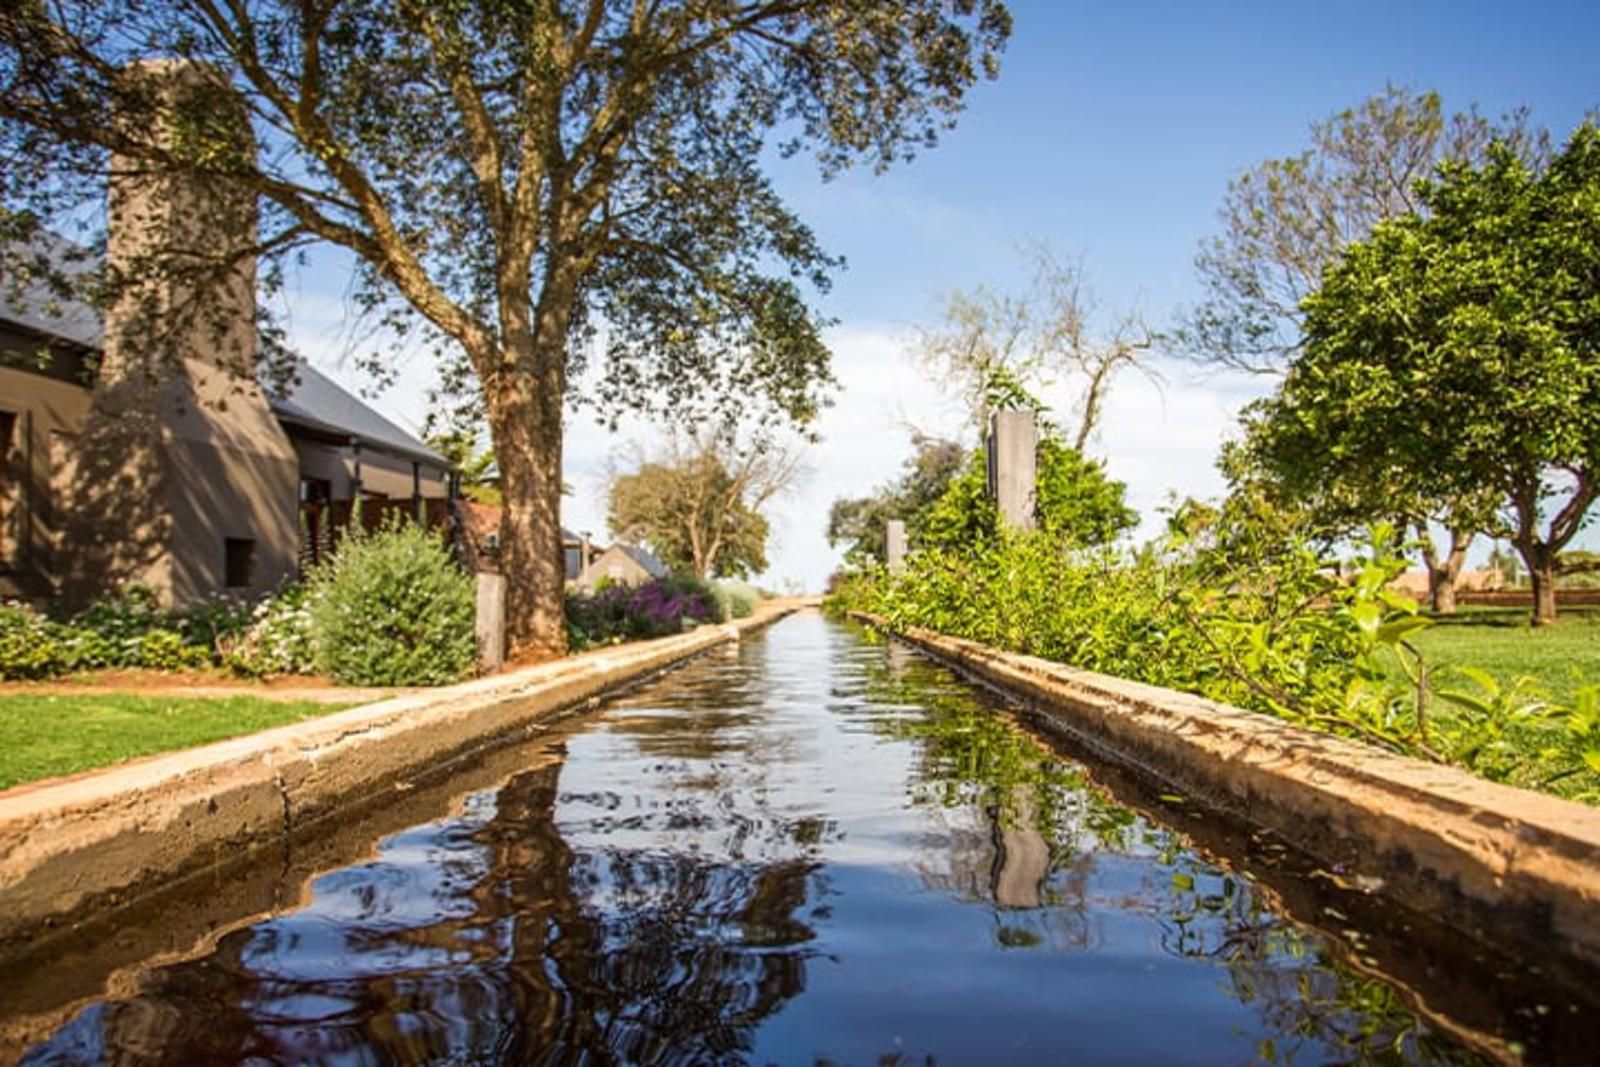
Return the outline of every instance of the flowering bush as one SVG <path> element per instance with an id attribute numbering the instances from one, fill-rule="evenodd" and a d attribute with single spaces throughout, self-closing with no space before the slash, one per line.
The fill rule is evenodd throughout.
<path id="1" fill-rule="evenodd" d="M 690 577 L 668 576 L 638 586 L 610 585 L 590 594 L 578 593 L 569 595 L 565 604 L 569 646 L 576 650 L 626 640 L 653 638 L 680 632 L 689 624 L 722 621 L 726 616 L 715 590 L 707 582 Z"/>
<path id="2" fill-rule="evenodd" d="M 0 679 L 42 679 L 76 671 L 112 668 L 141 668 L 170 671 L 209 666 L 220 657 L 213 639 L 199 635 L 214 633 L 210 621 L 197 629 L 191 622 L 192 616 L 163 609 L 152 590 L 140 585 L 131 585 L 100 599 L 71 621 L 57 621 L 22 604 L 0 605 Z"/>
<path id="3" fill-rule="evenodd" d="M 269 677 L 282 675 L 315 673 L 316 667 L 316 643 L 310 606 L 310 594 L 305 585 L 288 585 L 274 596 L 255 605 L 248 627 L 228 649 L 225 661 L 232 670 L 253 677 Z"/>

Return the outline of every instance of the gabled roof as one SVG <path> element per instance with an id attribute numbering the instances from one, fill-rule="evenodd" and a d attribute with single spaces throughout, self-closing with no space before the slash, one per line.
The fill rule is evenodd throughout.
<path id="1" fill-rule="evenodd" d="M 304 360 L 297 360 L 292 380 L 281 390 L 267 387 L 269 404 L 280 421 L 336 437 L 347 437 L 418 460 L 449 468 L 449 460 L 354 396 Z M 19 302 L 11 300 L 11 285 L 0 276 L 0 321 L 10 322 L 31 331 L 93 349 L 103 348 L 103 322 L 96 308 L 78 299 L 60 299 L 42 282 L 34 280 L 21 287 Z M 101 261 L 89 251 L 55 235 L 41 232 L 33 241 L 34 254 L 53 263 L 58 271 L 74 276 L 98 269 Z"/>
<path id="2" fill-rule="evenodd" d="M 13 280 L 0 275 L 0 319 L 49 337 L 62 339 L 87 348 L 100 349 L 103 343 L 102 321 L 97 310 L 87 303 L 74 297 L 61 298 L 43 279 L 32 277 L 14 290 Z M 49 262 L 59 274 L 75 277 L 98 269 L 101 261 L 91 251 L 46 231 L 35 236 L 29 247 L 30 256 Z M 13 291 L 20 299 L 13 301 Z"/>
<path id="3" fill-rule="evenodd" d="M 648 549 L 633 545 L 619 544 L 615 546 L 654 578 L 666 577 L 670 573 L 666 565 Z"/>
<path id="4" fill-rule="evenodd" d="M 269 404 L 281 421 L 326 433 L 340 434 L 417 459 L 448 467 L 448 460 L 416 437 L 380 414 L 305 361 L 298 360 L 292 380 L 279 392 L 268 388 Z"/>

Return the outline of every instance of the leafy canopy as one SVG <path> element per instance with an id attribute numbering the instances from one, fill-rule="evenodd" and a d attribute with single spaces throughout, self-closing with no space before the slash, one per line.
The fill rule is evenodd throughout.
<path id="1" fill-rule="evenodd" d="M 646 542 L 669 567 L 701 577 L 748 577 L 767 569 L 766 546 L 771 526 L 761 510 L 774 498 L 786 491 L 803 475 L 798 453 L 764 440 L 741 449 L 720 435 L 670 439 L 659 456 L 636 455 L 633 469 L 613 475 L 608 492 L 608 525 L 614 534 L 625 539 Z"/>
<path id="2" fill-rule="evenodd" d="M 824 287 L 837 264 L 772 189 L 760 163 L 774 130 L 786 155 L 811 147 L 827 175 L 862 160 L 882 169 L 933 143 L 978 78 L 995 75 L 1011 17 L 997 0 L 918 0 L 889 6 L 865 0 L 530 4 L 508 0 L 213 3 L 209 0 L 24 0 L 0 12 L 0 177 L 5 236 L 29 238 L 48 222 L 96 217 L 110 157 L 248 187 L 264 205 L 257 251 L 279 265 L 316 240 L 353 253 L 356 305 L 398 331 L 418 327 L 444 345 L 465 410 L 479 411 L 484 390 L 531 372 L 530 348 L 554 349 L 557 394 L 586 366 L 594 338 L 604 386 L 573 398 L 610 411 L 631 406 L 680 413 L 689 401 L 764 403 L 802 421 L 815 411 L 828 359 L 797 281 Z M 261 153 L 239 152 L 224 92 L 186 94 L 176 143 L 164 141 L 163 93 L 122 75 L 126 65 L 150 59 L 191 61 L 213 70 L 243 98 Z M 38 269 L 25 255 L 7 267 Z"/>
<path id="3" fill-rule="evenodd" d="M 1400 473 L 1458 498 L 1488 491 L 1509 510 L 1512 541 L 1527 555 L 1552 556 L 1580 530 L 1600 489 L 1600 131 L 1585 123 L 1543 171 L 1533 170 L 1509 144 L 1492 145 L 1482 166 L 1447 162 L 1436 180 L 1418 187 L 1429 213 L 1391 220 L 1349 249 L 1305 303 L 1307 342 L 1278 395 L 1260 410 L 1277 427 L 1279 465 L 1300 478 L 1396 477 Z"/>

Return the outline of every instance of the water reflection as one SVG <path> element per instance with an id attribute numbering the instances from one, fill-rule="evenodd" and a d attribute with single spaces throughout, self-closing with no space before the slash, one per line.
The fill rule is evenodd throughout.
<path id="1" fill-rule="evenodd" d="M 1082 767 L 1022 732 L 986 697 L 901 647 L 876 645 L 816 617 L 801 618 L 632 693 L 565 737 L 563 754 L 473 796 L 462 812 L 387 837 L 372 860 L 321 875 L 308 906 L 230 933 L 202 958 L 146 971 L 134 995 L 93 1004 L 28 1053 L 28 1063 L 1031 1062 L 1468 1062 L 1472 1054 L 1420 1021 L 1393 989 L 1346 966 L 1323 934 L 1291 921 L 1258 884 L 1196 851 L 1178 831 L 1112 798 Z"/>

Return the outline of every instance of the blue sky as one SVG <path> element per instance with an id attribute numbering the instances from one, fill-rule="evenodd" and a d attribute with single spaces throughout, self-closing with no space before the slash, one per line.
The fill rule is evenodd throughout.
<path id="1" fill-rule="evenodd" d="M 780 506 L 770 579 L 817 587 L 835 562 L 821 535 L 828 503 L 836 496 L 861 494 L 894 474 L 909 447 L 902 423 L 955 431 L 956 412 L 920 375 L 905 350 L 912 325 L 934 323 L 939 294 L 980 284 L 1017 288 L 1025 279 L 1018 246 L 1042 239 L 1063 259 L 1081 260 L 1103 309 L 1138 309 L 1156 325 L 1196 294 L 1191 263 L 1198 241 L 1212 230 L 1228 180 L 1257 161 L 1303 150 L 1309 124 L 1392 84 L 1440 91 L 1449 110 L 1475 105 L 1491 116 L 1523 104 L 1560 138 L 1600 102 L 1600 0 L 1583 3 L 1071 3 L 1030 0 L 1011 4 L 1017 25 L 998 82 L 978 87 L 957 129 L 912 163 L 878 177 L 862 170 L 824 184 L 804 158 L 774 165 L 780 191 L 849 267 L 819 306 L 840 323 L 830 336 L 842 388 L 810 455 L 811 479 Z M 1155 510 L 1170 493 L 1207 495 L 1221 489 L 1210 463 L 1239 406 L 1264 387 L 1258 380 L 1198 376 L 1190 367 L 1166 366 L 1163 390 L 1127 378 L 1115 394 L 1095 450 L 1155 529 Z M 578 492 L 565 505 L 569 526 L 604 531 L 600 481 L 606 455 L 652 428 L 632 425 L 619 438 L 604 434 L 576 419 L 567 448 L 568 479 Z M 331 304 L 297 315 L 301 346 L 345 380 L 359 381 L 329 341 L 335 318 Z M 422 417 L 426 366 L 414 366 L 378 404 L 413 424 Z M 308 277 L 304 295 L 339 296 Z"/>

